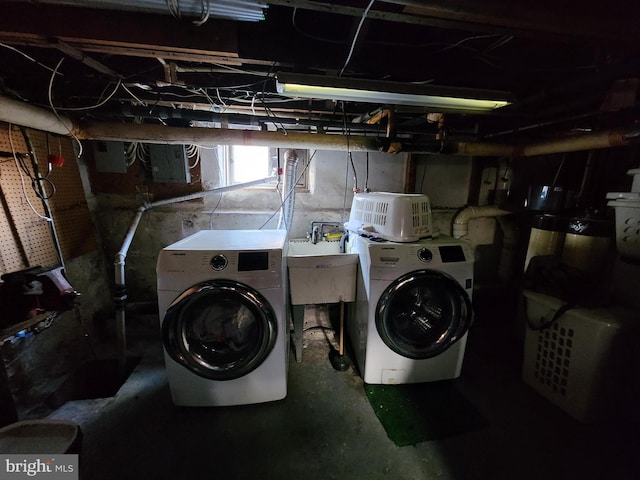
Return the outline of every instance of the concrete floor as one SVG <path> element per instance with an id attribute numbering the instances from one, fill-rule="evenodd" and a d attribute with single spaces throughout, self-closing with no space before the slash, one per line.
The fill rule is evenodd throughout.
<path id="1" fill-rule="evenodd" d="M 333 369 L 328 359 L 329 344 L 335 341 L 319 329 L 306 332 L 303 363 L 296 363 L 291 354 L 288 397 L 282 401 L 256 405 L 218 408 L 188 408 L 172 406 L 159 342 L 151 334 L 142 342 L 132 341 L 134 351 L 144 357 L 114 398 L 70 401 L 49 416 L 78 422 L 84 434 L 81 461 L 81 479 L 196 479 L 205 478 L 281 480 L 380 479 L 408 480 L 429 479 L 522 479 L 640 479 L 638 425 L 582 425 L 538 395 L 520 380 L 521 349 L 508 330 L 486 321 L 477 321 L 471 331 L 462 376 L 454 381 L 459 391 L 476 407 L 486 421 L 483 429 L 407 447 L 397 447 L 387 436 L 367 400 L 362 381 L 353 367 L 343 373 Z"/>

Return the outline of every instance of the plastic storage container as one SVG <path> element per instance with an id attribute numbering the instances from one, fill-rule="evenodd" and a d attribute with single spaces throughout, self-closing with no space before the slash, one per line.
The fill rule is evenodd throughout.
<path id="1" fill-rule="evenodd" d="M 36 419 L 34 420 L 23 420 L 0 428 L 0 453 L 7 454 L 61 454 L 70 453 L 79 454 L 81 449 L 81 433 L 79 427 L 74 423 L 58 420 Z"/>
<path id="2" fill-rule="evenodd" d="M 597 274 L 603 271 L 611 245 L 611 238 L 614 232 L 613 224 L 609 220 L 587 217 L 572 217 L 568 223 L 562 253 L 562 262 L 586 274 Z"/>
<path id="3" fill-rule="evenodd" d="M 566 217 L 548 214 L 536 215 L 533 220 L 524 266 L 525 272 L 531 259 L 536 256 L 546 256 L 551 255 L 559 257 L 563 248 L 568 220 Z"/>
<path id="4" fill-rule="evenodd" d="M 348 230 L 360 234 L 367 234 L 374 237 L 397 242 L 412 242 L 429 237 L 437 236 L 433 226 L 431 206 L 428 196 L 421 194 L 406 194 L 383 192 L 375 192 L 373 193 L 362 193 L 354 195 L 349 220 L 345 225 Z"/>
<path id="5" fill-rule="evenodd" d="M 606 195 L 609 200 L 607 205 L 615 209 L 615 225 L 616 247 L 621 256 L 636 260 L 640 260 L 640 194 L 632 192 L 613 192 Z"/>
<path id="6" fill-rule="evenodd" d="M 640 260 L 640 169 L 630 169 L 627 174 L 633 176 L 631 192 L 609 192 L 606 197 L 610 201 L 606 204 L 615 209 L 615 232 L 617 249 L 621 256 L 634 260 Z"/>
<path id="7" fill-rule="evenodd" d="M 547 328 L 538 330 L 526 325 L 523 373 L 523 380 L 542 395 L 576 419 L 585 422 L 616 416 L 622 413 L 624 381 L 633 381 L 633 375 L 625 370 L 635 363 L 629 361 L 633 344 L 638 338 L 636 315 L 632 311 L 617 307 L 591 309 L 576 307 L 568 310 Z M 558 310 L 566 303 L 557 298 L 524 289 L 527 321 L 536 328 L 550 323 Z"/>

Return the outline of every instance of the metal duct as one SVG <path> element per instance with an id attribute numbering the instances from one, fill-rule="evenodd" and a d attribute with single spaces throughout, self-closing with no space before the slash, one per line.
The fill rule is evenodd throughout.
<path id="1" fill-rule="evenodd" d="M 86 0 L 42 0 L 38 3 L 42 3 L 80 7 L 164 14 L 194 18 L 216 17 L 242 21 L 261 21 L 265 19 L 264 10 L 268 7 L 267 3 L 250 0 L 211 0 L 207 1 L 197 0 L 174 0 L 170 2 L 166 0 L 108 0 L 104 1 Z"/>
<path id="2" fill-rule="evenodd" d="M 282 191 L 282 205 L 281 212 L 277 228 L 289 230 L 291 226 L 294 212 L 295 200 L 295 190 L 297 182 L 297 172 L 298 156 L 296 150 L 287 150 L 284 155 L 285 161 L 285 174 Z"/>

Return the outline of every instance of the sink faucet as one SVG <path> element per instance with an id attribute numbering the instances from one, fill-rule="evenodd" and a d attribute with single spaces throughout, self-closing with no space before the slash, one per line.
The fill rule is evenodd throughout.
<path id="1" fill-rule="evenodd" d="M 316 244 L 319 240 L 320 242 L 324 237 L 324 227 L 332 227 L 333 230 L 338 230 L 342 231 L 342 224 L 338 222 L 326 222 L 312 221 L 311 226 L 310 239 L 312 244 Z"/>
<path id="2" fill-rule="evenodd" d="M 318 241 L 320 237 L 320 230 L 318 226 L 312 226 L 312 230 L 310 238 L 312 244 L 317 244 Z"/>

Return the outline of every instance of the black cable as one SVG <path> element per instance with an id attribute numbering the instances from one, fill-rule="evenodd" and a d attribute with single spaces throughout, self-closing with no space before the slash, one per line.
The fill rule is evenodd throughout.
<path id="1" fill-rule="evenodd" d="M 25 159 L 25 155 L 16 151 L 15 156 L 18 161 L 18 164 L 20 168 L 27 176 L 31 181 L 31 186 L 36 196 L 43 200 L 47 200 L 53 197 L 57 191 L 55 185 L 48 177 L 49 173 L 45 176 L 40 176 L 37 172 L 37 165 L 34 158 L 32 162 L 34 166 L 33 167 L 36 172 L 35 174 L 32 173 L 27 164 Z M 45 192 L 44 186 L 39 183 L 42 181 L 46 181 L 51 187 L 51 192 L 48 196 Z"/>
<path id="2" fill-rule="evenodd" d="M 529 317 L 528 314 L 525 314 L 527 324 L 530 329 L 536 331 L 541 331 L 545 330 L 549 328 L 559 321 L 562 315 L 569 310 L 576 307 L 576 305 L 572 303 L 567 303 L 558 308 L 554 313 L 551 319 L 545 322 L 544 323 L 544 318 L 539 319 L 541 320 L 539 324 L 534 323 Z M 526 311 L 526 297 L 525 300 L 525 313 Z"/>
<path id="3" fill-rule="evenodd" d="M 56 188 L 54 183 L 46 176 L 45 177 L 31 178 L 31 184 L 32 188 L 37 196 L 43 200 L 47 200 L 52 198 L 56 192 Z M 38 184 L 43 181 L 47 182 L 51 188 L 51 192 L 49 195 L 45 195 L 45 187 Z"/>
<path id="4" fill-rule="evenodd" d="M 341 107 L 343 115 L 342 119 L 343 121 L 343 128 L 345 133 L 347 146 L 348 158 L 350 161 L 353 172 L 354 180 L 354 189 L 358 189 L 357 173 L 355 167 L 350 149 L 349 142 L 349 130 L 347 126 L 345 106 L 344 102 L 341 102 Z"/>
<path id="5" fill-rule="evenodd" d="M 353 172 L 355 188 L 357 189 L 358 182 L 357 179 L 357 175 L 355 167 L 352 156 L 352 152 L 349 151 L 348 154 L 351 165 Z"/>
<path id="6" fill-rule="evenodd" d="M 369 172 L 369 153 L 367 150 L 366 155 L 366 167 L 365 186 L 365 192 L 368 192 L 369 190 L 368 186 Z"/>

